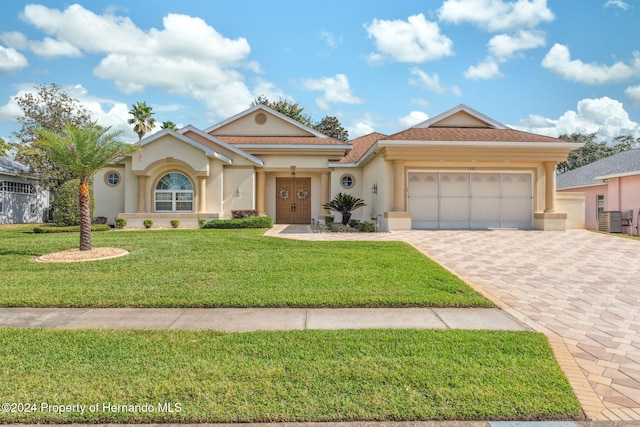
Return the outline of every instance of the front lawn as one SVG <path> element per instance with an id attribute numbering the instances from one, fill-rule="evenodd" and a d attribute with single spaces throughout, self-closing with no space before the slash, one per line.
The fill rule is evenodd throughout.
<path id="1" fill-rule="evenodd" d="M 67 331 L 36 329 L 0 329 L 0 402 L 4 403 L 0 423 L 29 422 L 82 423 L 229 422 L 376 420 L 529 420 L 574 419 L 581 416 L 580 405 L 557 364 L 543 335 L 529 332 L 430 330 L 374 330 L 261 332 L 230 334 L 218 332 L 160 331 L 111 331 L 89 330 Z"/>
<path id="2" fill-rule="evenodd" d="M 30 227 L 0 228 L 0 264 L 3 270 L 0 285 L 0 306 L 49 307 L 388 307 L 421 306 L 454 307 L 487 307 L 493 305 L 456 277 L 407 244 L 398 242 L 308 242 L 262 236 L 263 230 L 149 230 L 93 233 L 93 247 L 117 247 L 131 251 L 128 256 L 107 260 L 68 264 L 35 263 L 31 260 L 41 255 L 78 247 L 78 233 L 53 234 L 33 234 Z"/>

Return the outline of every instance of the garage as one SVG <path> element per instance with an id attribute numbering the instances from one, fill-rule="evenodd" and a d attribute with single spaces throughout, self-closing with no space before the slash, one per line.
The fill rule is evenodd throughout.
<path id="1" fill-rule="evenodd" d="M 532 229 L 533 207 L 532 173 L 517 171 L 480 172 L 450 171 L 408 171 L 408 209 L 412 218 L 412 229 L 470 229 L 511 228 Z"/>

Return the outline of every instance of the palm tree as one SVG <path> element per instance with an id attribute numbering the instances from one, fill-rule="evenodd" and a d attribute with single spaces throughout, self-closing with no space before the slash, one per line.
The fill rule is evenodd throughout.
<path id="1" fill-rule="evenodd" d="M 344 193 L 338 193 L 333 200 L 323 205 L 323 208 L 328 209 L 342 213 L 342 224 L 345 225 L 348 223 L 351 216 L 352 211 L 366 205 L 362 199 L 354 197 L 348 194 Z"/>
<path id="2" fill-rule="evenodd" d="M 128 113 L 134 117 L 128 120 L 128 124 L 133 124 L 134 126 L 133 130 L 139 137 L 140 141 L 146 133 L 152 130 L 155 124 L 155 119 L 151 116 L 155 115 L 151 107 L 146 104 L 146 102 L 138 102 L 132 105 L 132 109 Z"/>
<path id="3" fill-rule="evenodd" d="M 79 179 L 80 231 L 80 251 L 91 250 L 91 228 L 89 183 L 95 174 L 114 160 L 120 157 L 135 152 L 140 148 L 137 144 L 128 144 L 117 140 L 123 132 L 100 126 L 95 123 L 81 127 L 70 125 L 66 125 L 64 133 L 60 134 L 41 129 L 36 130 L 40 138 L 37 143 L 38 147 L 46 151 L 56 166 L 66 170 L 75 178 Z"/>
<path id="4" fill-rule="evenodd" d="M 178 128 L 176 124 L 174 122 L 170 121 L 163 121 L 161 125 L 161 129 L 170 129 L 176 131 L 178 130 Z"/>

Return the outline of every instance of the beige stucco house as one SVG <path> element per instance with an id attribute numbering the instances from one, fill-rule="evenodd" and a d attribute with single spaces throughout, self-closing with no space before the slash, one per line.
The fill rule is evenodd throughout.
<path id="1" fill-rule="evenodd" d="M 183 226 L 196 225 L 198 218 L 213 219 L 230 217 L 233 210 L 253 209 L 273 217 L 276 223 L 310 224 L 313 219 L 322 219 L 328 212 L 321 206 L 341 191 L 364 199 L 367 205 L 353 213 L 353 218 L 364 220 L 377 219 L 382 230 L 403 230 L 415 228 L 505 228 L 566 229 L 567 217 L 556 204 L 555 165 L 580 145 L 549 137 L 513 130 L 465 105 L 460 105 L 402 132 L 388 136 L 375 133 L 347 142 L 330 138 L 262 105 L 258 105 L 202 131 L 190 125 L 177 131 L 165 129 L 140 141 L 142 150 L 115 163 L 101 171 L 95 177 L 96 216 L 105 216 L 111 224 L 118 217 L 128 218 L 128 227 L 139 227 L 144 219 L 153 219 L 156 225 L 167 227 L 171 219 L 180 219 Z"/>

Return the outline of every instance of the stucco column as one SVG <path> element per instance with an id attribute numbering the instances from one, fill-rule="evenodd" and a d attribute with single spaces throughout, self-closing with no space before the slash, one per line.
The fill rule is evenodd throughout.
<path id="1" fill-rule="evenodd" d="M 138 185 L 138 200 L 137 213 L 144 213 L 146 210 L 146 182 L 147 176 L 141 175 L 137 175 Z"/>
<path id="2" fill-rule="evenodd" d="M 207 177 L 205 176 L 200 176 L 198 177 L 199 183 L 199 191 L 198 208 L 197 212 L 202 213 L 206 212 L 206 181 Z"/>
<path id="3" fill-rule="evenodd" d="M 330 182 L 330 172 L 321 172 L 320 188 L 321 200 L 321 207 L 320 211 L 326 214 L 330 214 L 330 210 L 324 209 L 324 204 L 330 202 L 331 193 Z"/>
<path id="4" fill-rule="evenodd" d="M 259 215 L 265 215 L 266 211 L 266 174 L 264 169 L 256 169 L 256 209 Z"/>
<path id="5" fill-rule="evenodd" d="M 393 211 L 398 212 L 404 211 L 404 197 L 405 193 L 404 174 L 404 161 L 394 160 L 393 163 Z"/>
<path id="6" fill-rule="evenodd" d="M 545 208 L 544 212 L 548 212 L 550 213 L 555 212 L 556 194 L 556 162 L 544 162 L 545 170 Z"/>

